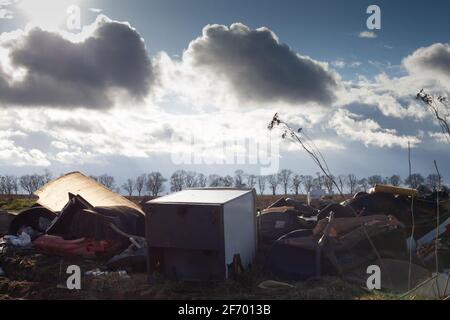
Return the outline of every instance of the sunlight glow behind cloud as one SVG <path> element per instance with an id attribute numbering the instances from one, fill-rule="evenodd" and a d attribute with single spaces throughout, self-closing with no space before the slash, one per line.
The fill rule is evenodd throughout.
<path id="1" fill-rule="evenodd" d="M 67 9 L 72 5 L 78 5 L 83 0 L 21 0 L 18 4 L 18 8 L 24 12 L 29 19 L 29 23 L 34 26 L 39 26 L 46 29 L 50 30 L 54 30 L 58 29 L 61 25 L 65 23 L 67 16 Z"/>

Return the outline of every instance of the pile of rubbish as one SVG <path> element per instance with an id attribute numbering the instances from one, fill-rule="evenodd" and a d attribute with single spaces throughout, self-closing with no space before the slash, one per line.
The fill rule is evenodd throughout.
<path id="1" fill-rule="evenodd" d="M 264 265 L 276 281 L 300 281 L 335 275 L 349 281 L 366 284 L 368 267 L 375 265 L 381 269 L 382 287 L 401 293 L 407 292 L 434 298 L 450 296 L 449 274 L 450 260 L 450 203 L 448 194 L 440 193 L 421 197 L 416 190 L 380 185 L 367 192 L 359 192 L 351 198 L 339 203 L 329 199 L 321 201 L 315 205 L 283 197 L 257 214 L 257 233 L 259 254 L 263 257 Z M 89 269 L 84 271 L 85 275 L 96 278 L 116 273 L 119 279 L 127 279 L 130 273 L 146 272 L 149 247 L 147 243 L 145 214 L 140 206 L 113 192 L 79 172 L 72 172 L 48 183 L 34 194 L 39 198 L 34 206 L 19 213 L 10 221 L 8 230 L 0 240 L 0 257 L 17 252 L 25 256 L 29 252 L 67 259 L 79 259 L 89 262 Z M 185 219 L 187 210 L 182 208 L 174 211 L 176 219 Z M 0 277 L 8 276 L 10 270 L 0 263 Z M 181 268 L 189 262 L 171 259 Z M 173 244 L 169 234 L 167 242 Z M 193 225 L 201 223 L 198 219 Z M 201 265 L 202 270 L 209 267 Z"/>
<path id="2" fill-rule="evenodd" d="M 63 176 L 45 185 L 34 194 L 39 198 L 34 206 L 21 212 L 11 220 L 7 234 L 0 239 L 0 254 L 18 251 L 31 250 L 46 254 L 68 258 L 78 258 L 101 261 L 105 270 L 131 270 L 146 271 L 145 214 L 140 207 L 132 202 L 102 186 L 92 179 L 78 172 L 74 172 Z"/>
<path id="3" fill-rule="evenodd" d="M 427 290 L 439 297 L 450 295 L 449 275 L 450 259 L 450 202 L 447 194 L 434 194 L 427 197 L 419 196 L 417 190 L 380 185 L 376 185 L 369 193 L 359 192 L 352 198 L 339 203 L 324 200 L 317 208 L 291 198 L 282 198 L 258 214 L 260 249 L 265 253 L 267 268 L 279 279 L 297 281 L 327 275 L 335 275 L 354 280 L 356 278 L 365 283 L 368 277 L 367 268 L 372 265 L 379 265 L 383 278 L 383 285 L 395 291 L 403 292 L 414 287 L 431 278 L 441 278 L 441 287 L 436 290 Z"/>

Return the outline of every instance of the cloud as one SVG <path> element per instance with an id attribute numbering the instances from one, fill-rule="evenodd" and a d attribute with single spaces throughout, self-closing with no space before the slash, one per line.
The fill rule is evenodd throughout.
<path id="1" fill-rule="evenodd" d="M 428 82 L 406 67 L 401 78 L 383 73 L 370 80 L 362 78 L 345 82 L 327 64 L 295 53 L 266 28 L 251 30 L 240 23 L 228 27 L 215 25 L 205 27 L 202 36 L 192 41 L 188 48 L 180 58 L 162 53 L 148 63 L 150 90 L 161 90 L 159 99 L 145 99 L 145 107 L 136 112 L 130 112 L 133 100 L 123 103 L 121 108 L 101 109 L 102 104 L 93 104 L 91 108 L 82 112 L 71 112 L 70 107 L 77 104 L 65 104 L 66 108 L 0 108 L 1 129 L 10 130 L 7 137 L 4 133 L 2 159 L 10 165 L 36 164 L 61 166 L 106 163 L 114 170 L 117 166 L 116 157 L 147 161 L 175 151 L 188 149 L 192 154 L 214 159 L 223 157 L 224 142 L 239 138 L 262 143 L 272 138 L 281 144 L 281 152 L 296 151 L 295 145 L 285 144 L 277 136 L 271 137 L 265 126 L 276 110 L 295 127 L 301 127 L 310 135 L 321 150 L 338 153 L 347 149 L 349 154 L 364 145 L 372 147 L 391 149 L 405 148 L 409 140 L 414 147 L 427 138 L 439 148 L 438 135 L 414 135 L 417 127 L 427 132 L 436 129 L 430 125 L 427 110 L 414 98 L 416 91 Z M 105 74 L 97 62 L 94 69 L 83 69 L 90 61 L 79 61 L 79 51 L 86 52 L 88 58 L 92 56 L 91 51 L 86 51 L 86 43 L 91 41 L 101 48 L 111 43 L 108 53 L 123 41 L 118 37 L 114 45 L 98 34 L 99 26 L 95 25 L 75 38 L 36 29 L 0 41 L 9 51 L 10 62 L 2 65 L 9 87 L 19 88 L 33 77 L 39 76 L 41 89 L 47 78 L 62 84 L 61 88 L 44 90 L 46 95 L 64 98 L 66 94 L 63 90 L 77 91 L 78 83 L 89 97 L 89 87 L 93 87 L 93 96 L 101 97 L 100 102 L 114 100 L 116 89 L 134 92 L 134 84 L 127 89 L 128 82 L 117 84 L 116 75 L 109 69 Z M 51 54 L 52 60 L 41 58 L 46 50 L 38 46 L 31 52 L 24 52 L 30 45 L 31 33 L 36 30 L 45 35 L 36 38 L 51 42 L 48 37 L 63 45 L 61 49 L 53 45 L 53 53 L 61 50 L 59 55 Z M 227 96 L 237 96 L 239 101 L 230 109 L 217 101 L 217 92 Z M 120 25 L 125 34 L 135 33 L 143 46 L 140 37 L 129 26 L 113 22 L 106 22 Z M 349 67 L 360 67 L 361 62 L 349 60 L 344 64 Z M 199 100 L 207 106 L 202 113 L 196 110 Z M 141 86 L 136 95 L 145 96 L 147 86 Z M 192 94 L 184 101 L 177 96 L 180 92 Z M 193 146 L 189 139 L 195 130 L 199 130 Z M 379 64 L 381 72 L 391 68 L 388 64 Z M 61 61 L 79 62 L 77 68 Z M 161 75 L 170 75 L 161 87 Z M 358 109 L 348 107 L 351 103 L 362 105 Z M 168 161 L 164 165 L 172 169 L 175 164 Z M 0 64 L 5 61 L 0 50 Z M 241 105 L 256 106 L 243 109 Z M 333 108 L 327 107 L 330 100 Z"/>
<path id="2" fill-rule="evenodd" d="M 13 17 L 13 12 L 9 10 L 0 8 L 0 19 L 13 19 L 14 15 Z"/>
<path id="3" fill-rule="evenodd" d="M 80 41 L 73 41 L 58 33 L 46 31 L 38 28 L 34 28 L 12 39 L 0 41 L 0 47 L 9 51 L 7 63 L 0 61 L 0 103 L 13 105 L 30 106 L 105 108 L 111 107 L 119 94 L 124 93 L 129 97 L 136 100 L 141 100 L 148 95 L 150 87 L 154 79 L 153 70 L 143 41 L 139 34 L 127 24 L 113 21 L 101 16 L 91 28 L 92 32 L 88 34 Z M 23 70 L 24 72 L 20 80 L 15 80 L 10 73 L 5 72 L 5 64 L 9 64 L 9 69 L 14 71 Z"/>
<path id="4" fill-rule="evenodd" d="M 162 127 L 157 129 L 152 132 L 150 136 L 153 138 L 155 138 L 164 141 L 170 141 L 174 135 L 175 134 L 175 130 L 169 125 L 168 124 L 164 124 Z"/>
<path id="5" fill-rule="evenodd" d="M 333 60 L 332 65 L 335 67 L 341 69 L 345 67 L 346 66 L 346 62 L 342 59 L 338 59 L 334 61 Z"/>
<path id="6" fill-rule="evenodd" d="M 98 159 L 98 155 L 94 155 L 93 153 L 89 152 L 83 152 L 80 147 L 76 150 L 67 151 L 69 150 L 60 151 L 53 156 L 52 155 L 51 160 L 67 165 L 71 165 L 75 164 L 79 165 L 90 164 L 103 164 L 105 163 Z"/>
<path id="7" fill-rule="evenodd" d="M 403 59 L 401 65 L 393 65 L 388 62 L 384 63 L 369 60 L 369 64 L 373 65 L 379 69 L 380 73 L 372 79 L 361 77 L 356 81 L 346 83 L 346 89 L 344 93 L 338 93 L 338 101 L 340 105 L 345 105 L 353 103 L 363 103 L 376 106 L 381 111 L 384 116 L 401 119 L 409 118 L 417 123 L 421 121 L 430 120 L 432 115 L 423 103 L 415 98 L 418 91 L 423 88 L 431 94 L 436 96 L 441 95 L 447 96 L 450 89 L 450 45 L 446 44 L 437 43 L 423 48 L 419 48 Z M 393 73 L 398 76 L 392 76 Z"/>
<path id="8" fill-rule="evenodd" d="M 28 150 L 23 147 L 17 145 L 13 139 L 13 138 L 18 137 L 23 137 L 27 135 L 22 132 L 18 131 L 4 130 L 0 130 L 0 165 L 8 165 L 12 164 L 19 167 L 22 166 L 40 166 L 45 167 L 50 165 L 50 161 L 47 159 L 47 155 L 43 152 L 35 148 Z"/>
<path id="9" fill-rule="evenodd" d="M 352 113 L 347 110 L 341 109 L 336 112 L 330 120 L 328 124 L 330 128 L 334 129 L 339 136 L 347 138 L 351 140 L 363 142 L 366 146 L 387 147 L 391 148 L 394 147 L 407 148 L 409 141 L 412 147 L 414 147 L 422 141 L 417 137 L 413 136 L 399 135 L 395 129 L 388 129 L 382 128 L 374 119 L 366 119 L 356 114 Z"/>
<path id="10" fill-rule="evenodd" d="M 430 46 L 420 48 L 403 60 L 403 64 L 410 73 L 418 75 L 431 76 L 439 75 L 444 77 L 448 81 L 450 81 L 450 45 L 447 43 L 436 43 Z"/>
<path id="11" fill-rule="evenodd" d="M 292 104 L 307 102 L 322 104 L 330 104 L 334 99 L 334 90 L 338 84 L 338 76 L 329 70 L 327 64 L 299 54 L 295 52 L 285 44 L 281 43 L 273 32 L 265 27 L 253 30 L 240 23 L 235 23 L 229 27 L 222 25 L 209 25 L 204 28 L 202 36 L 192 41 L 183 55 L 183 62 L 189 64 L 196 73 L 207 73 L 215 78 L 216 82 L 225 81 L 240 101 L 253 101 L 259 103 L 281 102 Z"/>
<path id="12" fill-rule="evenodd" d="M 446 144 L 449 143 L 450 143 L 450 139 L 448 135 L 448 134 L 441 132 L 428 132 L 428 136 L 433 139 L 437 142 Z"/>
<path id="13" fill-rule="evenodd" d="M 89 11 L 96 13 L 100 13 L 103 12 L 103 9 L 97 8 L 89 8 Z"/>
<path id="14" fill-rule="evenodd" d="M 359 33 L 358 36 L 360 38 L 372 39 L 377 38 L 377 34 L 375 32 L 371 31 L 363 31 Z"/>
<path id="15" fill-rule="evenodd" d="M 60 141 L 52 141 L 51 144 L 54 148 L 61 150 L 65 150 L 69 149 L 68 145 Z"/>

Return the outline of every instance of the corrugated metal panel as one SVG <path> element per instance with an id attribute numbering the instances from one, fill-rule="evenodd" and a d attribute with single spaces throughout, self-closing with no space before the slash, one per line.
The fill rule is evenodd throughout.
<path id="1" fill-rule="evenodd" d="M 252 190 L 233 189 L 213 188 L 206 188 L 202 189 L 189 189 L 185 190 L 166 196 L 152 200 L 148 203 L 180 203 L 211 204 L 223 204 L 241 196 L 252 192 Z"/>
<path id="2" fill-rule="evenodd" d="M 68 194 L 80 195 L 94 207 L 101 206 L 123 206 L 135 209 L 144 214 L 141 208 L 136 204 L 122 196 L 106 188 L 92 179 L 79 172 L 72 172 L 54 180 L 48 183 L 34 193 L 39 199 L 37 203 L 55 212 L 57 211 L 61 211 L 69 200 Z"/>

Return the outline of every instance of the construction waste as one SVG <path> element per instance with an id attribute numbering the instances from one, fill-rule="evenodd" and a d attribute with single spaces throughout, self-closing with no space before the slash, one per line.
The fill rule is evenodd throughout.
<path id="1" fill-rule="evenodd" d="M 363 192 L 358 193 L 352 198 L 339 203 L 330 203 L 322 202 L 316 207 L 309 207 L 304 203 L 287 198 L 282 198 L 259 213 L 260 238 L 261 248 L 266 251 L 267 256 L 266 265 L 277 278 L 285 280 L 300 280 L 327 275 L 337 275 L 348 279 L 366 281 L 368 268 L 373 265 L 380 266 L 384 287 L 397 292 L 404 292 L 427 280 L 431 283 L 414 292 L 432 298 L 448 296 L 450 257 L 450 204 L 448 194 L 436 194 L 425 197 L 419 197 L 417 190 L 378 185 L 367 193 Z M 434 277 L 439 280 L 439 285 L 430 280 L 433 271 L 438 272 Z M 440 285 L 440 291 L 435 287 Z"/>
<path id="2" fill-rule="evenodd" d="M 418 194 L 417 190 L 378 185 L 367 193 L 362 191 L 341 202 L 325 199 L 308 203 L 284 197 L 256 213 L 257 246 L 258 250 L 256 262 L 262 264 L 267 279 L 257 287 L 264 290 L 294 288 L 294 282 L 332 276 L 365 286 L 370 268 L 376 265 L 381 271 L 381 288 L 394 293 L 413 295 L 433 299 L 441 299 L 450 296 L 449 272 L 450 264 L 450 203 L 448 194 L 442 192 L 424 196 Z M 82 261 L 87 264 L 82 273 L 94 279 L 116 274 L 119 281 L 127 280 L 131 274 L 147 272 L 148 256 L 150 248 L 147 244 L 145 213 L 140 206 L 107 189 L 78 171 L 61 177 L 47 184 L 35 193 L 38 198 L 36 205 L 17 214 L 9 223 L 8 230 L 0 239 L 0 277 L 6 277 L 14 270 L 7 263 L 16 252 L 22 257 L 35 254 L 64 259 Z M 191 265 L 184 261 L 172 259 L 171 263 L 178 268 Z M 184 219 L 186 210 L 174 209 L 174 218 Z M 194 222 L 183 227 L 196 227 Z M 170 248 L 170 235 L 166 242 Z M 160 229 L 152 224 L 152 230 Z"/>
<path id="3" fill-rule="evenodd" d="M 19 213 L 11 222 L 8 229 L 8 234 L 3 236 L 0 242 L 0 252 L 13 251 L 31 249 L 41 253 L 64 257 L 78 257 L 86 259 L 96 259 L 105 260 L 108 267 L 117 269 L 129 265 L 130 269 L 138 269 L 145 272 L 146 253 L 142 249 L 145 245 L 145 215 L 141 208 L 132 202 L 102 186 L 92 179 L 78 172 L 74 172 L 63 176 L 45 185 L 34 194 L 39 198 L 34 206 Z"/>

